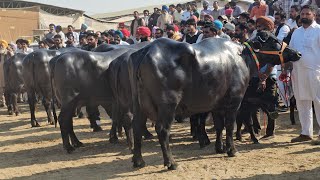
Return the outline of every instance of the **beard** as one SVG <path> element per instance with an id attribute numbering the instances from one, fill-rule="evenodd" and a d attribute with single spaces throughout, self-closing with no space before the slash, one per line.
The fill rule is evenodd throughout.
<path id="1" fill-rule="evenodd" d="M 173 33 L 171 33 L 167 32 L 168 39 L 169 37 L 170 39 L 173 35 Z"/>
<path id="2" fill-rule="evenodd" d="M 243 38 L 243 34 L 236 34 L 235 32 L 234 37 L 235 38 L 242 39 Z"/>
<path id="3" fill-rule="evenodd" d="M 289 17 L 294 20 L 295 18 L 296 20 L 296 17 L 290 14 L 290 16 Z"/>
<path id="4" fill-rule="evenodd" d="M 148 37 L 142 37 L 144 38 L 140 38 L 141 42 L 143 42 L 148 41 Z"/>
<path id="5" fill-rule="evenodd" d="M 301 23 L 304 24 L 308 25 L 312 24 L 313 20 L 312 19 L 302 18 L 301 19 Z"/>

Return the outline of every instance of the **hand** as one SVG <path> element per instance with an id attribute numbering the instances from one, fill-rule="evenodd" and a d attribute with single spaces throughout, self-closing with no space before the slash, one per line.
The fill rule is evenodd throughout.
<path id="1" fill-rule="evenodd" d="M 283 82 L 287 80 L 288 75 L 286 71 L 282 71 L 282 73 L 280 75 L 278 79 L 281 81 L 283 81 Z"/>

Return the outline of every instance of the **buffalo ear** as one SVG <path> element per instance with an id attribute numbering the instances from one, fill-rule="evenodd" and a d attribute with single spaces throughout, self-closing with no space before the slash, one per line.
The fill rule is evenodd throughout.
<path id="1" fill-rule="evenodd" d="M 258 50 L 262 48 L 262 44 L 258 41 L 254 41 L 252 45 L 253 49 Z"/>

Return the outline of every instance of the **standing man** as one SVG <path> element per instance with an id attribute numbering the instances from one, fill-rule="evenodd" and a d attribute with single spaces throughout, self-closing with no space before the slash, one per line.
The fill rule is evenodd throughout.
<path id="1" fill-rule="evenodd" d="M 179 23 L 181 22 L 182 16 L 183 11 L 182 8 L 181 4 L 177 4 L 176 8 L 173 4 L 169 6 L 169 9 L 173 18 L 173 21 L 177 21 Z"/>
<path id="2" fill-rule="evenodd" d="M 242 13 L 245 11 L 238 5 L 237 5 L 236 1 L 232 0 L 233 1 L 229 2 L 230 7 L 233 9 L 233 13 L 232 16 L 236 18 Z"/>
<path id="3" fill-rule="evenodd" d="M 214 20 L 214 26 L 217 30 L 218 36 L 221 38 L 225 38 L 229 40 L 231 40 L 230 36 L 226 34 L 222 31 L 223 27 L 223 25 L 221 21 L 219 20 Z"/>
<path id="4" fill-rule="evenodd" d="M 143 12 L 144 16 L 143 19 L 145 23 L 145 26 L 149 26 L 148 25 L 150 14 L 148 10 L 144 10 Z"/>
<path id="5" fill-rule="evenodd" d="M 155 30 L 155 39 L 162 38 L 164 34 L 164 33 L 163 29 L 158 28 L 158 29 Z"/>
<path id="6" fill-rule="evenodd" d="M 300 60 L 296 62 L 293 62 L 292 81 L 294 94 L 296 99 L 297 107 L 302 130 L 301 134 L 297 137 L 292 139 L 291 142 L 297 142 L 308 141 L 312 140 L 313 134 L 313 119 L 312 102 L 313 102 L 315 110 L 317 122 L 320 126 L 320 63 L 319 59 L 320 55 L 320 25 L 316 23 L 315 18 L 316 14 L 316 10 L 313 6 L 306 5 L 302 7 L 300 15 L 301 17 L 302 27 L 301 27 L 294 31 L 289 46 L 301 52 L 302 56 Z M 318 141 L 320 141 L 320 131 L 318 135 Z"/>
<path id="7" fill-rule="evenodd" d="M 275 13 L 275 20 L 276 30 L 275 34 L 278 40 L 282 41 L 287 37 L 290 32 L 290 27 L 285 23 L 286 19 L 286 14 L 282 11 L 280 11 Z M 287 93 L 286 95 L 285 84 L 279 78 L 279 77 L 281 74 L 281 65 L 276 65 L 275 67 L 277 70 L 277 76 L 278 94 L 279 94 L 281 99 L 284 104 L 284 111 L 286 111 L 289 106 L 289 101 L 287 96 L 286 98 Z"/>
<path id="8" fill-rule="evenodd" d="M 305 5 L 310 3 L 308 2 L 311 0 L 279 0 L 275 2 L 274 1 L 273 6 L 274 10 L 279 11 L 281 10 L 285 12 L 287 17 L 291 16 L 290 15 L 290 12 L 291 6 L 295 5 L 299 5 L 297 6 L 301 7 Z"/>
<path id="9" fill-rule="evenodd" d="M 98 37 L 97 35 L 93 33 L 88 33 L 90 34 L 87 34 L 86 38 L 87 42 L 87 45 L 83 46 L 82 49 L 87 51 L 91 51 L 97 47 L 98 45 Z"/>
<path id="10" fill-rule="evenodd" d="M 298 27 L 296 19 L 300 12 L 300 6 L 296 5 L 292 5 L 294 6 L 291 6 L 290 13 L 290 19 L 288 19 L 287 24 L 289 25 L 290 29 L 297 29 Z"/>
<path id="11" fill-rule="evenodd" d="M 158 12 L 158 8 L 155 7 L 154 9 L 154 13 L 152 14 L 151 15 L 149 18 L 148 26 L 151 32 L 151 30 L 152 30 L 154 26 L 156 26 L 158 18 L 158 17 L 161 15 L 156 12 Z M 134 35 L 133 37 L 135 37 Z M 131 32 L 132 34 L 132 31 Z"/>
<path id="12" fill-rule="evenodd" d="M 214 1 L 213 4 L 213 9 L 211 13 L 211 14 L 215 21 L 216 18 L 217 20 L 219 16 L 223 15 L 221 8 L 219 6 L 218 1 Z"/>
<path id="13" fill-rule="evenodd" d="M 183 42 L 186 42 L 190 44 L 196 43 L 200 42 L 203 38 L 203 34 L 199 31 L 198 31 L 197 27 L 197 23 L 196 23 L 195 19 L 191 18 L 193 19 L 189 19 L 186 23 L 187 32 L 188 32 L 184 37 Z"/>
<path id="14" fill-rule="evenodd" d="M 282 11 L 280 11 L 275 13 L 275 20 L 274 24 L 275 24 L 277 28 L 276 29 L 275 35 L 276 35 L 278 40 L 283 41 L 284 38 L 288 35 L 290 31 L 290 27 L 286 24 L 286 14 Z"/>
<path id="15" fill-rule="evenodd" d="M 186 12 L 185 10 L 182 14 L 182 21 L 186 21 L 190 19 L 193 14 L 191 7 L 191 4 L 189 3 L 187 3 L 186 8 Z"/>
<path id="16" fill-rule="evenodd" d="M 162 12 L 161 16 L 159 16 L 157 23 L 157 27 L 159 27 L 161 29 L 165 29 L 166 24 L 172 24 L 173 20 L 172 16 L 170 15 L 168 11 L 169 11 L 169 8 L 165 5 L 163 5 L 162 8 Z"/>
<path id="17" fill-rule="evenodd" d="M 55 25 L 54 24 L 50 24 L 49 27 L 49 32 L 45 35 L 44 39 L 48 39 L 46 38 L 51 39 L 55 36 L 53 35 L 56 35 L 57 34 L 55 30 Z"/>
<path id="18" fill-rule="evenodd" d="M 54 45 L 48 49 L 53 50 L 57 50 L 63 48 L 64 48 L 64 46 L 63 41 L 64 41 L 59 34 L 58 34 L 54 36 Z"/>
<path id="19" fill-rule="evenodd" d="M 268 16 L 269 11 L 268 9 L 268 5 L 267 5 L 263 2 L 260 0 L 254 0 L 254 1 L 256 4 L 252 9 L 250 12 L 250 18 L 254 18 L 257 19 L 262 16 Z"/>
<path id="20" fill-rule="evenodd" d="M 3 66 L 5 61 L 9 58 L 7 50 L 8 46 L 8 43 L 4 40 L 0 40 L 0 107 L 4 107 L 5 102 L 4 95 L 5 86 L 4 73 Z"/>
<path id="21" fill-rule="evenodd" d="M 75 43 L 78 44 L 79 44 L 79 34 L 76 32 L 74 32 L 74 27 L 72 25 L 68 25 L 67 29 L 68 27 L 68 33 L 72 33 L 74 38 Z"/>
<path id="22" fill-rule="evenodd" d="M 176 41 L 181 41 L 181 37 L 179 32 L 179 28 L 175 25 L 167 25 L 166 29 L 166 33 L 169 39 L 172 39 Z"/>
<path id="23" fill-rule="evenodd" d="M 61 35 L 60 36 L 63 41 L 63 44 L 66 39 L 65 35 L 62 30 L 62 27 L 59 25 L 56 26 L 56 31 L 57 35 Z"/>
<path id="24" fill-rule="evenodd" d="M 204 15 L 211 15 L 212 13 L 212 11 L 208 9 L 209 5 L 209 1 L 208 0 L 204 0 L 203 3 L 203 10 L 201 10 L 200 14 L 200 18 L 203 22 L 204 18 Z"/>
<path id="25" fill-rule="evenodd" d="M 134 38 L 135 37 L 137 29 L 139 28 L 137 27 L 145 26 L 145 22 L 141 17 L 140 19 L 138 11 L 134 11 L 133 15 L 134 17 L 134 21 L 133 19 L 130 26 L 131 34 Z"/>
<path id="26" fill-rule="evenodd" d="M 150 41 L 151 39 L 151 32 L 149 28 L 145 27 L 139 27 L 137 30 L 136 35 L 137 33 L 137 39 L 138 37 L 140 42 Z"/>
<path id="27" fill-rule="evenodd" d="M 219 31 L 214 27 L 212 23 L 210 23 L 212 24 L 208 23 L 202 28 L 203 34 L 203 39 L 209 38 L 212 37 L 217 38 L 221 38 L 217 35 L 217 31 Z"/>

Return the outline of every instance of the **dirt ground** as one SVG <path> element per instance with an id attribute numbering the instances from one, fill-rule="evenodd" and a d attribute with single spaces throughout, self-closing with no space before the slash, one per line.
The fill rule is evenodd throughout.
<path id="1" fill-rule="evenodd" d="M 144 141 L 142 150 L 147 166 L 141 169 L 133 169 L 131 161 L 131 155 L 125 143 L 125 139 L 121 138 L 119 144 L 109 144 L 108 139 L 108 133 L 110 129 L 110 120 L 104 112 L 103 115 L 102 126 L 105 131 L 93 133 L 89 126 L 88 119 L 74 119 L 75 132 L 85 146 L 68 155 L 63 149 L 59 128 L 55 128 L 46 124 L 45 112 L 41 106 L 36 114 L 42 127 L 38 128 L 30 128 L 29 112 L 27 104 L 19 104 L 23 113 L 19 116 L 8 116 L 4 108 L 0 108 L 0 179 L 119 179 L 291 179 L 320 179 L 320 146 L 313 146 L 309 143 L 290 143 L 291 138 L 295 137 L 299 134 L 300 125 L 291 126 L 288 114 L 282 114 L 277 121 L 276 132 L 276 137 L 271 140 L 261 141 L 261 144 L 252 144 L 246 137 L 244 142 L 237 142 L 236 146 L 240 153 L 237 157 L 230 158 L 223 154 L 216 154 L 214 148 L 214 134 L 209 134 L 212 144 L 201 150 L 197 142 L 192 141 L 189 131 L 189 123 L 174 124 L 172 130 L 173 139 L 171 145 L 175 159 L 179 164 L 178 170 L 170 171 L 164 169 L 161 149 L 156 139 Z M 156 136 L 154 129 L 150 127 L 149 130 Z M 316 131 L 318 129 L 315 122 Z"/>

